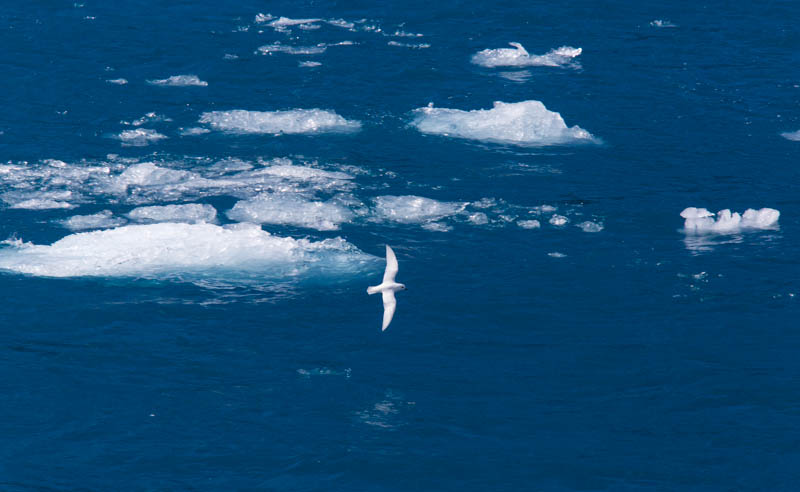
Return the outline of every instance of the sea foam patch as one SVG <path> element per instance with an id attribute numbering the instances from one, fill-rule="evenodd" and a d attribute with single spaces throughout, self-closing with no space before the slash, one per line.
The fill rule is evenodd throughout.
<path id="1" fill-rule="evenodd" d="M 717 233 L 735 233 L 744 230 L 772 229 L 776 227 L 780 216 L 780 211 L 769 208 L 763 208 L 759 210 L 747 209 L 743 214 L 733 213 L 728 209 L 720 211 L 716 215 L 704 208 L 687 207 L 679 214 L 685 219 L 684 230 L 688 234 Z"/>
<path id="2" fill-rule="evenodd" d="M 198 274 L 206 278 L 219 271 L 221 278 L 294 278 L 317 274 L 337 276 L 373 267 L 377 259 L 362 252 L 341 238 L 313 241 L 274 236 L 254 225 L 240 224 L 230 227 L 206 224 L 161 223 L 146 225 L 129 225 L 112 229 L 72 234 L 50 245 L 37 245 L 16 240 L 4 242 L 0 250 L 0 270 L 47 277 L 101 276 L 106 277 L 183 277 Z"/>
<path id="3" fill-rule="evenodd" d="M 238 110 L 206 112 L 202 114 L 199 121 L 217 130 L 238 133 L 289 134 L 339 133 L 358 131 L 361 127 L 361 123 L 354 120 L 348 120 L 332 111 L 317 109 L 294 109 L 283 111 L 256 111 Z"/>
<path id="4" fill-rule="evenodd" d="M 577 66 L 574 61 L 582 52 L 582 48 L 577 48 L 565 46 L 552 50 L 543 55 L 532 55 L 519 43 L 513 42 L 509 44 L 514 48 L 487 49 L 478 52 L 471 57 L 471 63 L 489 68 L 498 67 L 522 67 L 541 66 L 554 67 Z"/>
<path id="5" fill-rule="evenodd" d="M 537 146 L 589 143 L 598 143 L 598 140 L 587 131 L 577 126 L 568 127 L 559 113 L 548 110 L 541 101 L 530 100 L 516 103 L 495 102 L 492 109 L 466 111 L 455 109 L 436 108 L 431 104 L 427 107 L 415 110 L 412 125 L 423 133 L 452 137 L 518 145 Z"/>

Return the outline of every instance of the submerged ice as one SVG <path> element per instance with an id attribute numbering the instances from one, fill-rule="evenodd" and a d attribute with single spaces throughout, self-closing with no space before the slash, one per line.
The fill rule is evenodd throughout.
<path id="1" fill-rule="evenodd" d="M 417 109 L 412 124 L 422 133 L 519 145 L 538 146 L 583 143 L 596 143 L 597 139 L 585 130 L 577 126 L 568 127 L 559 113 L 548 110 L 541 101 L 530 100 L 516 103 L 495 102 L 492 109 L 466 111 L 455 109 L 435 108 L 432 104 L 427 107 Z"/>

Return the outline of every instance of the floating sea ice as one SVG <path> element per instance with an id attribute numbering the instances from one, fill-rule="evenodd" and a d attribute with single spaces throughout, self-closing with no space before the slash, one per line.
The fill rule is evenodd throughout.
<path id="1" fill-rule="evenodd" d="M 123 85 L 128 84 L 128 80 L 127 80 L 123 78 L 119 78 L 115 79 L 110 79 L 105 81 L 108 83 L 119 85 Z"/>
<path id="2" fill-rule="evenodd" d="M 32 198 L 12 204 L 10 208 L 15 209 L 41 210 L 52 209 L 66 209 L 73 208 L 76 206 L 64 201 L 38 198 Z"/>
<path id="3" fill-rule="evenodd" d="M 781 133 L 781 136 L 791 141 L 800 141 L 800 130 L 793 132 L 787 132 Z"/>
<path id="4" fill-rule="evenodd" d="M 297 19 L 293 19 L 285 17 L 281 17 L 268 23 L 269 26 L 277 30 L 283 30 L 288 27 L 306 24 L 314 23 L 322 21 L 322 19 L 317 18 Z"/>
<path id="5" fill-rule="evenodd" d="M 308 240 L 274 236 L 251 224 L 239 224 L 227 227 L 210 224 L 161 223 L 145 225 L 130 225 L 104 230 L 72 234 L 50 245 L 37 245 L 16 240 L 4 241 L 5 247 L 0 247 L 0 270 L 50 277 L 101 276 L 128 276 L 165 278 L 195 274 L 207 278 L 215 273 L 227 281 L 256 279 L 261 283 L 265 277 L 284 279 L 317 274 L 337 277 L 351 274 L 374 266 L 376 258 L 362 252 L 349 243 L 340 238 L 314 242 Z"/>
<path id="6" fill-rule="evenodd" d="M 295 110 L 265 112 L 241 110 L 221 111 L 206 112 L 201 115 L 199 122 L 211 125 L 214 129 L 233 132 L 244 133 L 287 134 L 301 134 L 335 132 L 350 132 L 359 130 L 361 126 L 360 122 L 346 119 L 332 111 L 317 109 L 293 109 Z"/>
<path id="7" fill-rule="evenodd" d="M 650 26 L 658 28 L 674 28 L 678 26 L 668 20 L 657 19 L 650 22 Z"/>
<path id="8" fill-rule="evenodd" d="M 494 67 L 507 66 L 523 67 L 534 66 L 562 67 L 572 63 L 574 59 L 582 53 L 582 48 L 576 48 L 565 46 L 552 50 L 543 55 L 530 55 L 520 43 L 512 42 L 513 49 L 506 48 L 494 49 L 487 49 L 479 52 L 472 56 L 471 61 L 475 64 L 490 68 Z"/>
<path id="9" fill-rule="evenodd" d="M 414 49 L 423 49 L 430 48 L 431 45 L 427 43 L 415 43 L 417 44 L 409 43 L 403 43 L 395 41 L 390 41 L 387 43 L 389 46 L 404 47 Z"/>
<path id="10" fill-rule="evenodd" d="M 152 129 L 136 128 L 137 129 L 125 130 L 114 137 L 123 142 L 123 145 L 134 146 L 145 146 L 152 142 L 154 142 L 168 138 L 165 136 Z"/>
<path id="11" fill-rule="evenodd" d="M 394 196 L 388 195 L 375 198 L 375 214 L 377 218 L 405 224 L 422 224 L 434 222 L 440 219 L 458 214 L 464 210 L 468 203 L 448 202 L 443 202 L 428 198 L 416 196 Z"/>
<path id="12" fill-rule="evenodd" d="M 199 127 L 189 127 L 191 128 L 180 129 L 180 136 L 196 136 L 204 134 L 210 133 L 210 129 Z"/>
<path id="13" fill-rule="evenodd" d="M 268 13 L 266 14 L 260 13 L 255 16 L 254 22 L 258 23 L 262 23 L 270 21 L 274 19 L 274 18 L 275 17 Z"/>
<path id="14" fill-rule="evenodd" d="M 114 217 L 110 210 L 104 210 L 98 213 L 89 215 L 76 215 L 60 222 L 65 227 L 73 231 L 79 231 L 91 229 L 100 229 L 116 227 L 126 224 L 125 219 Z"/>
<path id="15" fill-rule="evenodd" d="M 295 194 L 287 194 L 276 193 L 262 195 L 252 199 L 239 201 L 226 215 L 234 221 L 267 224 L 279 224 L 310 228 L 323 231 L 338 230 L 341 224 L 350 221 L 353 217 L 353 213 L 347 208 L 332 202 L 311 201 Z"/>
<path id="16" fill-rule="evenodd" d="M 554 215 L 549 219 L 549 223 L 553 225 L 558 227 L 566 225 L 569 221 L 570 220 L 566 217 L 561 215 Z"/>
<path id="17" fill-rule="evenodd" d="M 540 221 L 536 220 L 522 220 L 517 222 L 517 225 L 522 228 L 527 229 L 537 229 L 541 227 Z"/>
<path id="18" fill-rule="evenodd" d="M 199 223 L 212 223 L 216 221 L 217 213 L 215 208 L 207 204 L 180 204 L 178 205 L 137 207 L 127 214 L 128 218 L 140 222 L 147 223 L 170 222 Z"/>
<path id="19" fill-rule="evenodd" d="M 317 45 L 307 46 L 296 46 L 284 45 L 278 42 L 268 45 L 260 46 L 257 50 L 258 53 L 265 55 L 276 53 L 284 53 L 292 55 L 315 55 L 324 53 L 327 49 L 328 45 L 321 43 Z"/>
<path id="20" fill-rule="evenodd" d="M 432 102 L 428 107 L 416 109 L 413 124 L 420 132 L 445 136 L 519 145 L 539 146 L 584 143 L 597 143 L 597 139 L 585 130 L 577 126 L 567 127 L 560 113 L 549 111 L 540 101 L 530 100 L 516 103 L 495 102 L 492 109 L 467 111 L 452 109 L 434 108 Z"/>
<path id="21" fill-rule="evenodd" d="M 303 67 L 308 68 L 317 67 L 322 65 L 322 63 L 314 61 L 302 61 L 298 63 L 298 67 Z"/>
<path id="22" fill-rule="evenodd" d="M 688 233 L 732 233 L 748 229 L 767 229 L 775 227 L 780 215 L 780 211 L 770 208 L 763 208 L 759 210 L 747 209 L 743 214 L 733 213 L 728 209 L 722 210 L 715 215 L 704 208 L 689 207 L 682 211 L 681 215 L 685 220 L 684 231 Z"/>
<path id="23" fill-rule="evenodd" d="M 476 225 L 483 225 L 488 224 L 489 220 L 486 214 L 481 212 L 476 212 L 468 216 L 468 220 L 472 223 Z"/>
<path id="24" fill-rule="evenodd" d="M 576 225 L 580 228 L 585 232 L 593 233 L 602 231 L 604 229 L 603 225 L 595 222 L 589 221 L 585 221 Z"/>
<path id="25" fill-rule="evenodd" d="M 208 83 L 199 79 L 197 75 L 177 75 L 175 76 L 171 76 L 166 79 L 152 80 L 148 80 L 147 82 L 152 85 L 163 86 L 182 87 L 193 86 L 199 86 L 203 87 L 208 86 Z"/>

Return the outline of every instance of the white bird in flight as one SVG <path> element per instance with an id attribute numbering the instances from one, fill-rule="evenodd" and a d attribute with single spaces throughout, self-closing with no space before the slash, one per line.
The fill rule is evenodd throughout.
<path id="1" fill-rule="evenodd" d="M 396 303 L 395 292 L 401 290 L 406 290 L 405 285 L 395 282 L 395 278 L 398 271 L 398 263 L 395 254 L 391 248 L 387 244 L 386 249 L 386 268 L 384 274 L 382 283 L 377 286 L 372 286 L 367 288 L 367 293 L 370 295 L 381 292 L 384 308 L 382 331 L 386 330 L 391 322 L 396 309 Z"/>

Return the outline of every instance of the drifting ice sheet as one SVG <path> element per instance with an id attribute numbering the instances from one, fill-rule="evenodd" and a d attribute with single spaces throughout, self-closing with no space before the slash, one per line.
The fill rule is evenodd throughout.
<path id="1" fill-rule="evenodd" d="M 763 208 L 759 210 L 747 209 L 743 214 L 733 213 L 728 209 L 722 210 L 715 215 L 704 208 L 689 207 L 682 211 L 681 215 L 685 220 L 684 229 L 685 233 L 733 233 L 748 229 L 767 229 L 774 228 L 779 220 L 780 212 L 770 208 Z"/>
<path id="2" fill-rule="evenodd" d="M 543 55 L 530 55 L 520 43 L 513 42 L 509 44 L 515 48 L 486 49 L 479 52 L 472 56 L 471 63 L 491 68 L 496 67 L 522 67 L 537 66 L 560 67 L 566 66 L 574 63 L 574 59 L 582 53 L 582 48 L 576 48 L 565 46 L 552 50 Z"/>
<path id="3" fill-rule="evenodd" d="M 326 231 L 339 229 L 340 224 L 352 220 L 353 214 L 349 209 L 332 202 L 311 201 L 293 194 L 267 194 L 248 200 L 239 201 L 227 214 L 231 220 L 265 224 L 283 224 L 309 228 Z"/>
<path id="4" fill-rule="evenodd" d="M 597 143 L 596 139 L 587 131 L 577 126 L 567 127 L 560 113 L 549 111 L 540 101 L 531 100 L 515 103 L 495 102 L 493 109 L 466 111 L 452 109 L 434 108 L 432 104 L 427 107 L 415 110 L 415 117 L 412 123 L 420 132 L 453 137 L 519 145 L 537 146 L 582 143 Z"/>
<path id="5" fill-rule="evenodd" d="M 210 205 L 204 204 L 182 204 L 178 205 L 152 206 L 135 208 L 127 214 L 127 217 L 138 222 L 151 223 L 161 222 L 212 223 L 216 220 L 217 213 L 215 208 Z"/>
<path id="6" fill-rule="evenodd" d="M 375 198 L 375 215 L 380 218 L 400 223 L 410 224 L 419 223 L 430 223 L 442 218 L 458 214 L 465 209 L 467 203 L 443 202 L 419 196 L 393 196 L 389 195 Z"/>

